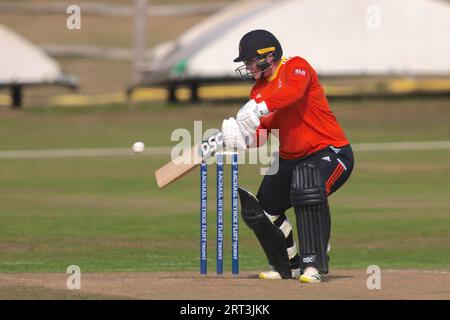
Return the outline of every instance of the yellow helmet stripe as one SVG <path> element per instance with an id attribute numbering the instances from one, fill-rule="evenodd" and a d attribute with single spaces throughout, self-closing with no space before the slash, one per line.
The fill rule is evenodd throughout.
<path id="1" fill-rule="evenodd" d="M 261 55 L 262 54 L 266 54 L 264 53 L 275 51 L 275 47 L 265 47 L 267 48 L 262 48 L 258 50 L 257 49 L 257 53 Z"/>

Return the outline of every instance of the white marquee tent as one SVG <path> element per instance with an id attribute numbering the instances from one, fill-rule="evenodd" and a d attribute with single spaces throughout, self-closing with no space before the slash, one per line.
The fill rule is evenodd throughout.
<path id="1" fill-rule="evenodd" d="M 234 3 L 190 29 L 177 40 L 157 46 L 153 51 L 153 59 L 143 73 L 143 85 L 167 84 L 172 82 L 229 80 L 237 78 L 233 70 L 239 65 L 231 61 L 238 55 L 238 44 L 241 37 L 247 32 L 254 29 L 266 29 L 275 34 L 282 44 L 285 56 L 299 55 L 307 59 L 321 76 L 388 75 L 429 75 L 450 76 L 450 3 L 440 0 L 341 0 L 337 1 L 323 0 L 252 0 Z"/>
<path id="2" fill-rule="evenodd" d="M 13 104 L 15 99 L 20 101 L 20 89 L 22 86 L 46 84 L 55 84 L 64 85 L 72 87 L 76 86 L 74 79 L 62 73 L 61 69 L 57 62 L 52 59 L 40 49 L 26 39 L 1 25 L 0 26 L 0 42 L 1 46 L 0 55 L 0 87 L 11 87 L 13 90 Z"/>

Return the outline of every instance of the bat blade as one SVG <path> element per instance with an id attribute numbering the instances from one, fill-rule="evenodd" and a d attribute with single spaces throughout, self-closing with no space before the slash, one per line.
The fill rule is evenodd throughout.
<path id="1" fill-rule="evenodd" d="M 210 136 L 206 139 L 193 147 L 182 155 L 171 161 L 162 167 L 155 171 L 155 176 L 158 187 L 163 188 L 175 181 L 181 178 L 193 170 L 203 162 L 207 160 L 209 157 L 213 156 L 216 151 L 220 150 L 223 146 L 221 131 Z"/>

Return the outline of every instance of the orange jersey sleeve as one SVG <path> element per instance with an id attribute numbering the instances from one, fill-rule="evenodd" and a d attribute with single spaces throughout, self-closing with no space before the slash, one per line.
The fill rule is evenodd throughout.
<path id="1" fill-rule="evenodd" d="M 275 73 L 270 78 L 258 80 L 252 89 L 250 98 L 255 99 L 258 103 L 264 101 L 271 113 L 261 118 L 260 131 L 262 127 L 274 134 L 277 129 L 277 134 L 280 141 L 280 156 L 285 159 L 292 159 L 302 157 L 331 145 L 337 147 L 343 146 L 349 143 L 336 118 L 330 108 L 323 89 L 315 71 L 306 60 L 300 57 L 295 57 L 288 59 L 283 58 Z"/>
<path id="2" fill-rule="evenodd" d="M 260 125 L 256 131 L 256 136 L 255 134 L 256 140 L 248 147 L 259 147 L 265 144 L 267 141 L 270 131 L 270 129 L 266 128 L 262 125 Z"/>

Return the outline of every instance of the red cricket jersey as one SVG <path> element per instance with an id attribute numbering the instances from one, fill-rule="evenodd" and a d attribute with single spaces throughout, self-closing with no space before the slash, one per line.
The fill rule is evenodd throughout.
<path id="1" fill-rule="evenodd" d="M 305 59 L 297 56 L 288 59 L 283 58 L 275 73 L 268 79 L 259 79 L 251 90 L 250 99 L 254 99 L 259 103 L 264 101 L 271 113 L 260 118 L 260 125 L 257 131 L 259 138 L 267 138 L 260 129 L 265 129 L 268 135 L 272 129 L 279 129 L 280 157 L 284 159 L 293 159 L 303 157 L 331 145 L 337 147 L 350 144 L 330 108 L 323 89 L 315 71 Z"/>

